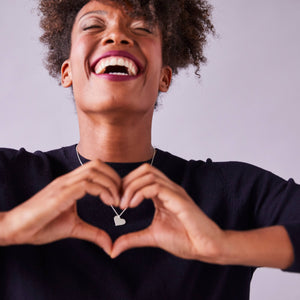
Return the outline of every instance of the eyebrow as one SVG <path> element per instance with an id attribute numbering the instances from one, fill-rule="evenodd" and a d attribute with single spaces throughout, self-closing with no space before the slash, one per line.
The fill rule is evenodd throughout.
<path id="1" fill-rule="evenodd" d="M 96 14 L 103 15 L 107 15 L 107 12 L 102 10 L 94 10 L 96 11 L 91 11 L 86 13 L 79 18 L 80 21 L 83 17 L 84 17 L 90 14 Z"/>

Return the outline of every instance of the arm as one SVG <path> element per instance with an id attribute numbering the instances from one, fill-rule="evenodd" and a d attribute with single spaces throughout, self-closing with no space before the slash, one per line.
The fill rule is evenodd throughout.
<path id="1" fill-rule="evenodd" d="M 292 244 L 284 227 L 279 226 L 269 227 L 248 231 L 224 231 L 203 212 L 188 195 L 183 188 L 170 180 L 158 170 L 148 165 L 144 165 L 127 176 L 123 182 L 124 193 L 121 204 L 121 208 L 128 207 L 135 207 L 141 203 L 144 198 L 152 198 L 156 210 L 152 224 L 145 230 L 120 237 L 113 246 L 112 257 L 116 257 L 122 252 L 130 248 L 148 246 L 161 248 L 177 256 L 188 259 L 194 259 L 210 263 L 223 264 L 235 264 L 251 266 L 263 266 L 285 268 L 292 264 L 294 257 Z"/>
<path id="2" fill-rule="evenodd" d="M 288 268 L 294 262 L 294 254 L 293 247 L 287 232 L 283 226 L 273 226 L 264 228 L 247 231 L 225 231 L 225 238 L 221 252 L 219 263 L 223 264 L 227 264 L 253 266 L 260 266 L 284 269 Z"/>

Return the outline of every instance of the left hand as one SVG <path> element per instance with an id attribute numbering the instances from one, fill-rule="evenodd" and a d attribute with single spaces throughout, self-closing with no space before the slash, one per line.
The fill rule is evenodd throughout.
<path id="1" fill-rule="evenodd" d="M 207 262 L 217 262 L 225 235 L 223 231 L 209 218 L 202 211 L 189 196 L 183 188 L 172 181 L 156 168 L 148 164 L 144 164 L 126 176 L 123 180 L 123 195 L 120 208 L 130 207 L 131 208 L 136 207 L 146 198 L 152 199 L 155 207 L 155 212 L 153 220 L 150 226 L 143 230 L 127 234 L 120 237 L 115 241 L 111 254 L 112 259 L 116 257 L 121 253 L 131 248 L 138 247 L 158 247 L 167 251 L 179 257 L 187 259 L 196 259 Z"/>

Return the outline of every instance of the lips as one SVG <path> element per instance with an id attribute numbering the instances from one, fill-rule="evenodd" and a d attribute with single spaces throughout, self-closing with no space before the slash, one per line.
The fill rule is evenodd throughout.
<path id="1" fill-rule="evenodd" d="M 142 73 L 143 69 L 142 64 L 138 60 L 138 59 L 131 54 L 125 51 L 109 51 L 100 57 L 94 62 L 92 63 L 91 67 L 94 74 L 114 80 L 121 80 L 134 79 Z"/>

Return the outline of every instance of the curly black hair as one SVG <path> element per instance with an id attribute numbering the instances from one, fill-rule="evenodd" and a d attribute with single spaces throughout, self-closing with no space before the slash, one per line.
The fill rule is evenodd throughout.
<path id="1" fill-rule="evenodd" d="M 207 42 L 207 37 L 209 33 L 214 34 L 215 32 L 211 19 L 212 6 L 205 0 L 110 0 L 119 5 L 132 17 L 141 17 L 150 22 L 157 23 L 162 33 L 163 45 L 162 44 L 163 63 L 170 66 L 174 74 L 177 74 L 179 69 L 193 64 L 196 68 L 195 72 L 199 77 L 200 64 L 207 62 L 204 53 L 204 47 Z M 71 46 L 71 35 L 73 24 L 78 13 L 81 8 L 91 0 L 39 0 L 39 10 L 41 14 L 41 19 L 40 23 L 43 33 L 40 39 L 48 48 L 48 52 L 46 60 L 46 66 L 50 75 L 56 78 L 60 78 L 61 64 L 69 57 Z"/>

